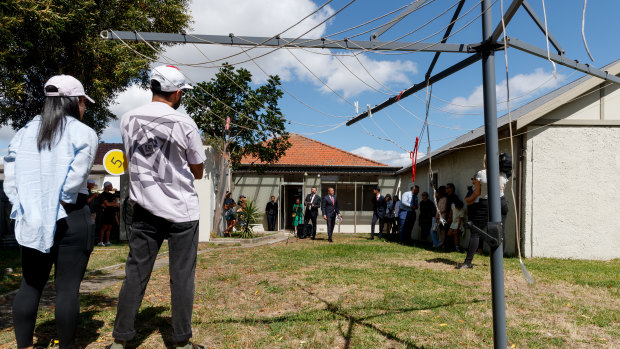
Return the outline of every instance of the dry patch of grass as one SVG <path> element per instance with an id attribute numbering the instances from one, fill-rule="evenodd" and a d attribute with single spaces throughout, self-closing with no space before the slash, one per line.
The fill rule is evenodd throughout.
<path id="1" fill-rule="evenodd" d="M 296 240 L 258 248 L 216 250 L 200 255 L 197 267 L 195 306 L 193 319 L 194 339 L 212 348 L 469 348 L 492 347 L 492 323 L 489 266 L 488 257 L 476 256 L 474 270 L 455 270 L 454 265 L 465 257 L 457 253 L 440 253 L 378 241 L 369 241 L 353 236 L 337 236 L 336 243 L 328 244 L 324 241 Z M 531 287 L 523 280 L 517 259 L 506 259 L 506 295 L 509 345 L 518 348 L 557 348 L 620 347 L 620 302 L 617 273 L 620 261 L 589 262 L 543 259 L 533 259 L 526 262 L 537 283 Z M 148 348 L 163 348 L 171 336 L 168 277 L 167 267 L 153 273 L 137 323 L 138 335 L 132 346 Z M 83 297 L 80 328 L 89 330 L 79 334 L 79 342 L 90 348 L 102 348 L 110 342 L 119 283 L 102 291 Z M 53 311 L 41 311 L 37 331 L 39 343 L 46 344 L 54 337 Z M 12 343 L 10 328 L 0 332 L 0 343 Z"/>

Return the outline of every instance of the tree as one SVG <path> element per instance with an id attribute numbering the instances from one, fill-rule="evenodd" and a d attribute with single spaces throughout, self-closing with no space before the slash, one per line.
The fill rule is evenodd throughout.
<path id="1" fill-rule="evenodd" d="M 291 146 L 288 133 L 285 129 L 285 121 L 278 106 L 278 101 L 284 93 L 279 89 L 280 81 L 279 76 L 270 76 L 266 83 L 255 88 L 251 86 L 251 73 L 243 67 L 235 70 L 232 66 L 225 64 L 209 82 L 198 83 L 193 90 L 187 91 L 184 104 L 186 110 L 203 133 L 206 144 L 213 146 L 219 155 L 219 180 L 217 188 L 217 204 L 214 220 L 213 231 L 217 231 L 220 223 L 225 192 L 225 175 L 229 167 L 237 168 L 244 156 L 256 159 L 251 166 L 260 171 L 267 164 L 276 162 L 286 151 Z"/>
<path id="2" fill-rule="evenodd" d="M 178 32 L 187 30 L 190 19 L 187 9 L 189 0 L 18 0 L 0 0 L 0 125 L 10 124 L 15 128 L 20 128 L 39 113 L 44 99 L 43 85 L 51 76 L 62 73 L 72 75 L 83 83 L 86 91 L 97 102 L 87 109 L 84 120 L 98 132 L 102 131 L 110 119 L 115 118 L 108 108 L 117 95 L 132 83 L 147 85 L 149 67 L 154 59 L 141 57 L 120 42 L 103 40 L 99 33 L 106 29 L 169 32 Z M 156 57 L 165 46 L 158 44 L 153 44 L 157 52 L 143 43 L 130 43 L 134 49 L 149 57 Z"/>

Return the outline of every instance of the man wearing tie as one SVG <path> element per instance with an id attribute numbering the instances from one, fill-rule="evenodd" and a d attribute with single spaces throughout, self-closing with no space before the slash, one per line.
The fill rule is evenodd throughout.
<path id="1" fill-rule="evenodd" d="M 337 199 L 334 194 L 334 188 L 329 186 L 327 195 L 323 197 L 321 204 L 321 210 L 324 218 L 327 222 L 328 241 L 333 243 L 332 237 L 336 216 L 342 217 L 338 208 L 338 203 Z"/>
<path id="2" fill-rule="evenodd" d="M 316 235 L 316 230 L 318 211 L 319 206 L 321 206 L 321 200 L 320 196 L 316 194 L 317 190 L 316 186 L 311 188 L 311 193 L 306 196 L 305 201 L 304 227 L 306 227 L 309 221 L 312 220 L 312 232 L 311 239 L 314 240 Z"/>
<path id="3" fill-rule="evenodd" d="M 419 187 L 411 182 L 410 187 L 411 190 L 406 192 L 402 195 L 400 203 L 399 218 L 399 222 L 401 227 L 400 234 L 400 243 L 408 243 L 411 239 L 411 233 L 413 229 L 415 223 L 416 217 L 416 212 L 415 212 L 418 208 L 418 197 Z"/>
<path id="4" fill-rule="evenodd" d="M 380 188 L 376 187 L 373 189 L 374 197 L 372 198 L 373 208 L 373 214 L 371 226 L 371 235 L 370 240 L 374 239 L 375 225 L 378 219 L 379 222 L 379 238 L 382 238 L 382 234 L 384 223 L 384 219 L 387 207 L 387 202 L 384 196 L 380 195 Z"/>

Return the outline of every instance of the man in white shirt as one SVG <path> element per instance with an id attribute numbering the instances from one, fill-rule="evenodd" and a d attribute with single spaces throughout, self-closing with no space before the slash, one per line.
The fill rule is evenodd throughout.
<path id="1" fill-rule="evenodd" d="M 411 190 L 402 194 L 399 213 L 400 233 L 400 243 L 406 243 L 410 242 L 412 230 L 414 226 L 416 218 L 416 211 L 418 208 L 418 198 L 419 188 L 420 187 L 411 182 L 410 187 Z"/>
<path id="2" fill-rule="evenodd" d="M 193 88 L 186 84 L 184 75 L 175 66 L 160 66 L 153 69 L 151 77 L 152 102 L 128 112 L 121 119 L 121 133 L 129 166 L 129 198 L 133 206 L 133 220 L 130 239 L 130 251 L 126 264 L 126 277 L 120 292 L 113 334 L 115 341 L 110 348 L 124 348 L 126 341 L 132 340 L 136 333 L 134 323 L 159 249 L 164 239 L 168 240 L 169 246 L 172 329 L 172 339 L 175 348 L 192 348 L 197 347 L 189 341 L 192 336 L 191 321 L 193 306 L 195 269 L 197 256 L 199 208 L 198 197 L 192 181 L 203 177 L 203 163 L 206 157 L 200 134 L 194 121 L 188 116 L 178 111 L 184 91 Z"/>

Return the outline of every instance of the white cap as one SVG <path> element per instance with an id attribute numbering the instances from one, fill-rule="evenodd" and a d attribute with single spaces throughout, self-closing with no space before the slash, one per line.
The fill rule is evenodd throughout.
<path id="1" fill-rule="evenodd" d="M 44 87 L 50 86 L 54 86 L 59 90 L 56 92 L 49 92 L 45 91 L 45 96 L 57 96 L 76 97 L 83 96 L 87 99 L 92 103 L 95 101 L 86 94 L 83 86 L 80 81 L 73 77 L 69 75 L 56 75 L 51 78 L 46 82 Z"/>
<path id="2" fill-rule="evenodd" d="M 151 80 L 156 80 L 161 85 L 160 90 L 163 92 L 175 92 L 180 89 L 183 90 L 188 89 L 192 89 L 194 88 L 185 82 L 185 77 L 177 67 L 172 65 L 162 65 L 154 68 L 151 72 Z"/>

